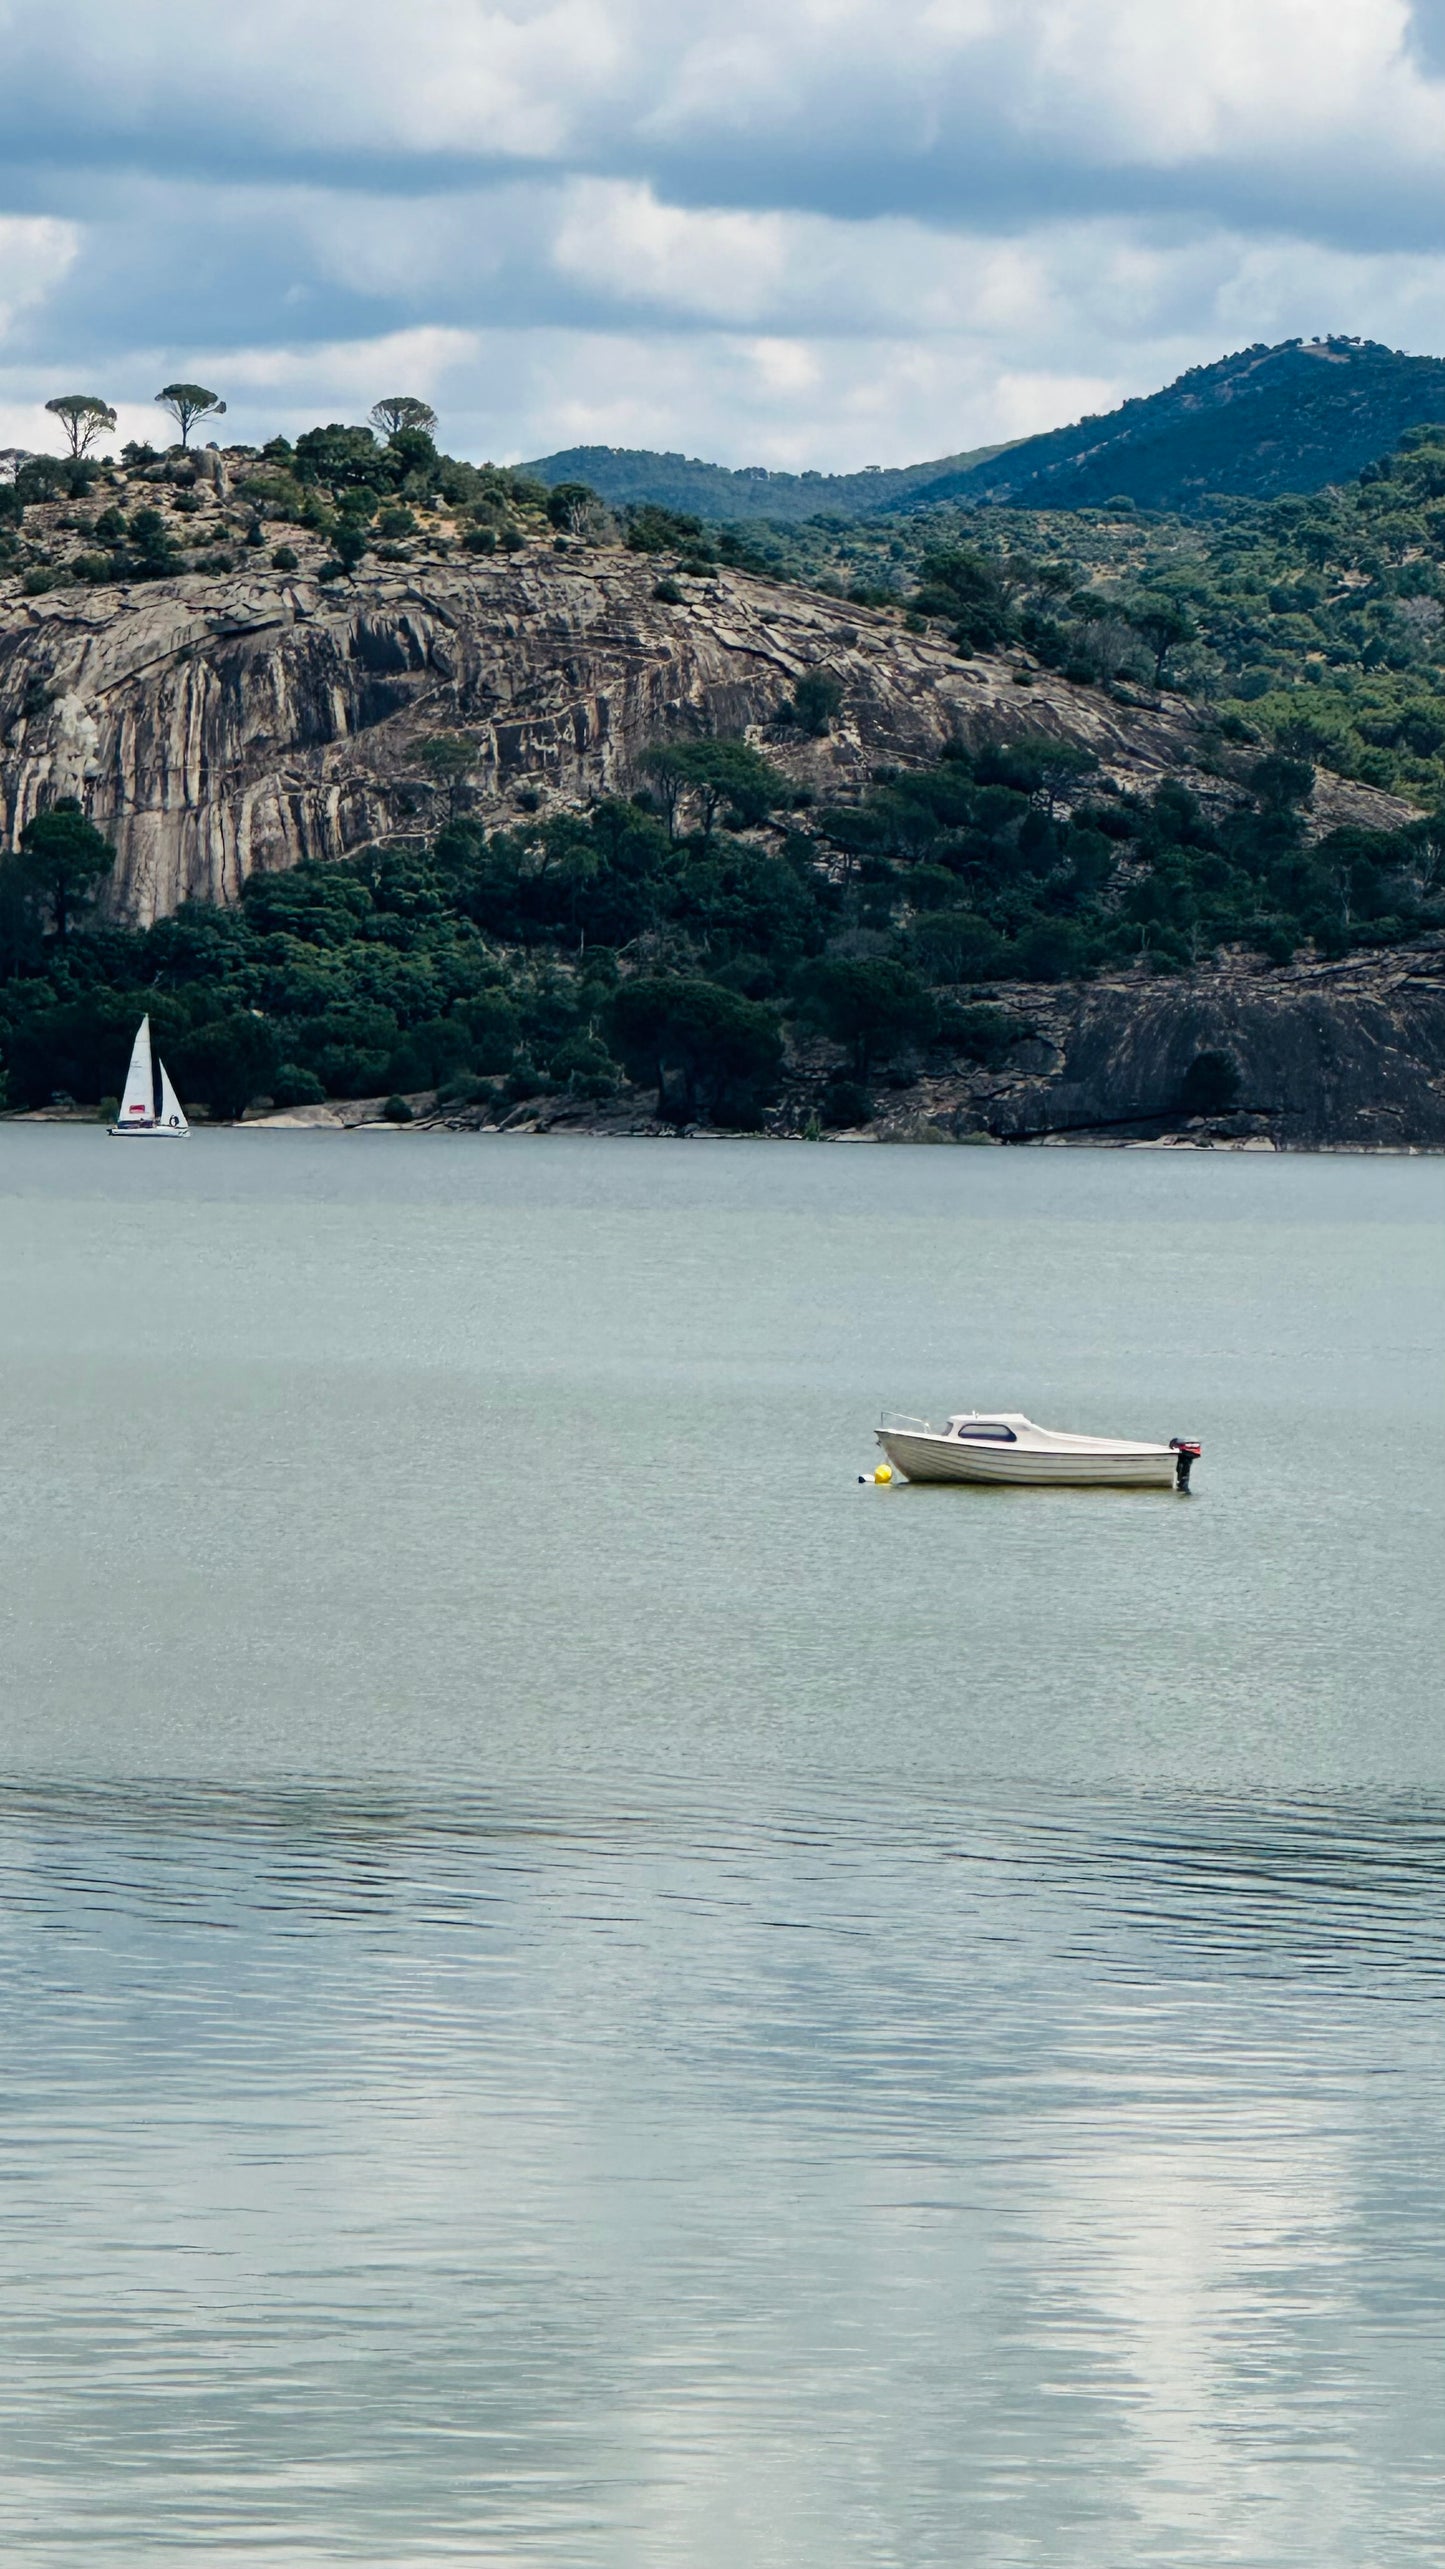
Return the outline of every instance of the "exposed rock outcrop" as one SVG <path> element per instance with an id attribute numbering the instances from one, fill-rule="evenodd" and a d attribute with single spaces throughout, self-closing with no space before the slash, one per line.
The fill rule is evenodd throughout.
<path id="1" fill-rule="evenodd" d="M 881 1124 L 932 1122 L 946 1138 L 1142 1140 L 1173 1134 L 1235 1142 L 1257 1139 L 1292 1148 L 1445 1149 L 1445 939 L 1418 948 L 1280 970 L 1212 970 L 1177 979 L 1127 976 L 1079 985 L 1000 988 L 999 1000 L 1018 1021 L 1020 1039 L 1001 1066 L 930 1077 L 882 1102 Z M 1191 1117 L 1182 1102 L 1189 1068 L 1204 1053 L 1223 1053 L 1238 1072 L 1238 1100 L 1229 1112 Z"/>
<path id="2" fill-rule="evenodd" d="M 0 844 L 12 844 L 31 813 L 58 794 L 76 793 L 119 852 L 107 899 L 116 916 L 144 925 L 190 897 L 232 902 L 249 871 L 344 855 L 383 836 L 434 827 L 438 809 L 412 758 L 419 735 L 462 728 L 480 739 L 476 805 L 491 819 L 513 809 L 518 788 L 566 802 L 627 785 L 647 744 L 691 732 L 751 732 L 796 778 L 832 795 L 858 785 L 873 764 L 927 759 L 948 742 L 1044 733 L 1089 746 L 1119 783 L 1145 786 L 1174 771 L 1213 794 L 1230 790 L 1201 769 L 1197 718 L 1180 699 L 1128 704 L 1027 666 L 1020 655 L 962 662 L 940 638 L 908 632 L 896 616 L 728 571 L 689 583 L 681 606 L 654 597 L 655 566 L 617 549 L 557 554 L 534 548 L 512 559 L 455 558 L 393 569 L 377 563 L 334 585 L 268 570 L 10 598 L 0 613 Z M 842 716 L 827 740 L 807 741 L 774 727 L 779 704 L 808 669 L 834 674 L 845 688 Z M 1347 817 L 1390 827 L 1407 809 L 1390 797 L 1321 776 L 1314 801 L 1316 827 Z"/>

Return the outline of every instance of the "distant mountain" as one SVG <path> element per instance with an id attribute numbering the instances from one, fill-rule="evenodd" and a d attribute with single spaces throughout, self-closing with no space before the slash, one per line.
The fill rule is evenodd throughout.
<path id="1" fill-rule="evenodd" d="M 1189 513 L 1210 495 L 1262 498 L 1346 481 L 1394 447 L 1405 428 L 1445 418 L 1445 361 L 1393 351 L 1379 343 L 1338 337 L 1256 346 L 1188 372 L 1161 391 L 1057 431 L 920 464 L 840 475 L 726 468 L 676 454 L 597 446 L 568 449 L 522 468 L 548 483 L 583 480 L 614 504 L 651 501 L 715 522 L 768 518 L 797 524 L 820 513 L 853 520 L 945 501 L 1076 508 L 1127 498 L 1140 506 Z"/>
<path id="2" fill-rule="evenodd" d="M 566 481 L 585 482 L 612 504 L 652 502 L 716 523 L 768 517 L 795 524 L 821 512 L 855 519 L 901 506 L 922 486 L 962 475 L 1006 450 L 994 445 L 904 468 L 870 467 L 852 474 L 790 473 L 759 466 L 736 470 L 670 453 L 586 445 L 535 460 L 520 469 L 551 485 Z"/>
<path id="3" fill-rule="evenodd" d="M 1108 413 L 1013 445 L 990 458 L 971 460 L 914 486 L 892 505 L 912 510 L 941 500 L 1075 508 L 1127 498 L 1142 506 L 1188 513 L 1209 494 L 1261 498 L 1343 482 L 1392 449 L 1406 427 L 1445 419 L 1445 362 L 1346 337 L 1251 348 L 1185 374 L 1169 387 Z"/>

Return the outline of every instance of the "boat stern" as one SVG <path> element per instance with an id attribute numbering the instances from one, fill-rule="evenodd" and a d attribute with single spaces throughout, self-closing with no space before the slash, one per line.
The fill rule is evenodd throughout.
<path id="1" fill-rule="evenodd" d="M 1175 1454 L 1175 1489 L 1188 1492 L 1190 1486 L 1190 1475 L 1193 1462 L 1201 1456 L 1202 1448 L 1199 1442 L 1176 1437 L 1170 1439 L 1170 1450 Z"/>

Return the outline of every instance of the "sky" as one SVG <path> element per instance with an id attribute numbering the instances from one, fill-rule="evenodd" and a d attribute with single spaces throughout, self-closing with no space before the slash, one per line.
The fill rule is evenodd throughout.
<path id="1" fill-rule="evenodd" d="M 496 0 L 0 0 L 0 444 L 58 447 L 46 397 L 95 391 L 119 407 L 122 435 L 156 434 L 155 389 L 177 375 L 206 382 L 228 400 L 224 435 L 244 440 L 364 414 L 378 395 L 410 391 L 433 401 L 451 452 L 510 461 L 585 442 L 678 449 L 727 463 L 840 470 L 920 460 L 1062 424 L 1252 342 L 1343 331 L 1445 354 L 1445 0 Z"/>

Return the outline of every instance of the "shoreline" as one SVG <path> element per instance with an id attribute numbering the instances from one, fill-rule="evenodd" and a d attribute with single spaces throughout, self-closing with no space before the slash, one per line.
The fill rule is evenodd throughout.
<path id="1" fill-rule="evenodd" d="M 1092 1129 L 997 1135 L 981 1132 L 956 1133 L 918 1117 L 835 1131 L 806 1131 L 795 1127 L 751 1130 L 702 1125 L 676 1126 L 645 1118 L 585 1119 L 561 1113 L 529 1112 L 529 1101 L 497 1123 L 417 1107 L 409 1121 L 387 1119 L 378 1100 L 338 1100 L 334 1106 L 283 1109 L 230 1121 L 195 1121 L 190 1136 L 239 1132 L 352 1134 L 362 1132 L 415 1137 L 443 1134 L 486 1140 L 537 1138 L 825 1145 L 847 1147 L 1191 1152 L 1290 1157 L 1445 1157 L 1445 1143 L 1356 1140 L 1301 1142 L 1255 1132 L 1242 1134 L 1189 1130 L 1108 1133 Z M 0 1112 L 0 1125 L 105 1130 L 105 1119 L 85 1109 L 51 1107 Z M 553 1102 L 535 1101 L 543 1110 Z"/>

